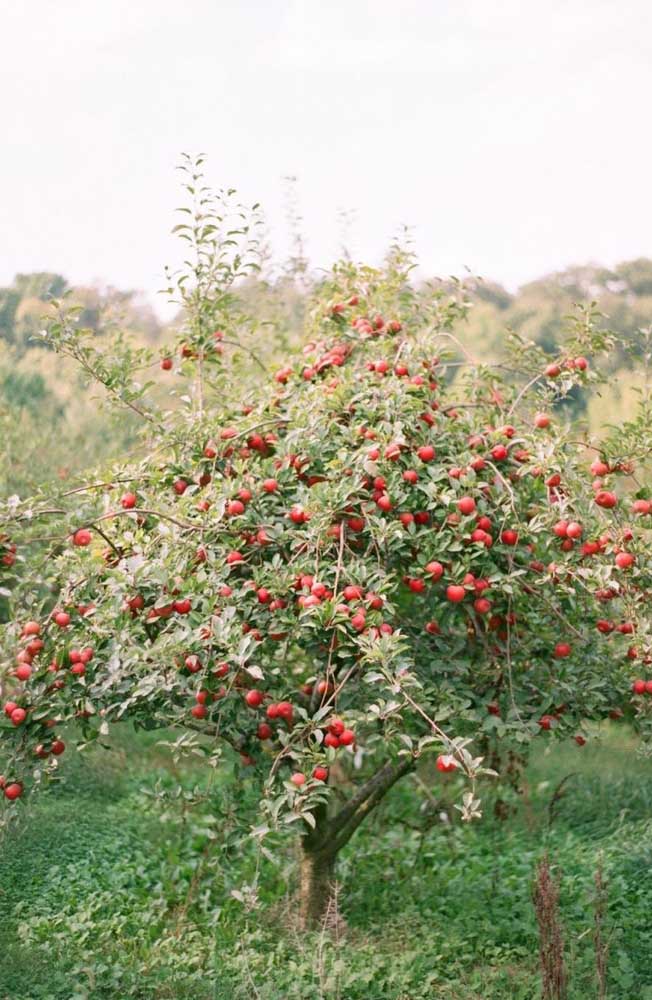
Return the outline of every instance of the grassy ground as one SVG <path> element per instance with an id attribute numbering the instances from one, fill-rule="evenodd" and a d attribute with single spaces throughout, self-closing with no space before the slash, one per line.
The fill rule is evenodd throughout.
<path id="1" fill-rule="evenodd" d="M 547 849 L 561 877 L 561 908 L 565 925 L 572 1000 L 597 998 L 592 944 L 594 872 L 601 859 L 609 886 L 609 1000 L 652 1000 L 652 780 L 649 761 L 641 760 L 621 732 L 579 750 L 573 746 L 537 755 L 528 772 L 528 792 L 507 824 L 490 815 L 471 826 L 437 821 L 426 830 L 410 787 L 395 789 L 383 812 L 350 843 L 340 866 L 341 908 L 349 927 L 338 935 L 298 935 L 291 923 L 292 849 L 281 849 L 275 860 L 235 845 L 236 808 L 248 809 L 247 793 L 233 798 L 233 781 L 208 784 L 201 771 L 187 768 L 178 774 L 156 742 L 159 736 L 120 735 L 121 749 L 67 762 L 68 783 L 36 798 L 0 845 L 0 1000 L 168 1000 L 534 1000 L 539 994 L 536 929 L 530 898 L 534 865 Z M 571 774 L 557 803 L 550 826 L 550 802 L 560 779 Z M 441 788 L 441 779 L 430 782 L 440 805 L 454 790 Z M 258 883 L 257 898 L 246 889 Z"/>

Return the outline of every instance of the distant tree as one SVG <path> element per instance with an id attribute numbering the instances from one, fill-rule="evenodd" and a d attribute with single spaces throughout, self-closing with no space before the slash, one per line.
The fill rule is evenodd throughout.
<path id="1" fill-rule="evenodd" d="M 621 263 L 614 270 L 614 276 L 626 283 L 626 290 L 632 292 L 638 296 L 652 296 L 652 260 L 648 258 L 639 258 L 634 260 Z"/>

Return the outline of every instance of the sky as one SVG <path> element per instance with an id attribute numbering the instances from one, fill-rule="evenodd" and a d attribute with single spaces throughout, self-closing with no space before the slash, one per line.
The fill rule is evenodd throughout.
<path id="1" fill-rule="evenodd" d="M 18 271 L 53 270 L 78 284 L 94 281 L 144 290 L 154 298 L 162 284 L 164 264 L 177 264 L 180 252 L 170 232 L 180 197 L 177 167 L 181 151 L 207 154 L 207 180 L 216 187 L 234 186 L 244 201 L 263 203 L 273 246 L 281 256 L 288 248 L 284 176 L 295 175 L 309 259 L 315 267 L 327 267 L 339 253 L 343 236 L 341 212 L 353 213 L 346 239 L 354 257 L 376 264 L 401 225 L 411 226 L 422 273 L 432 275 L 476 273 L 512 288 L 555 269 L 592 260 L 606 264 L 652 253 L 652 127 L 652 10 L 645 0 L 330 0 L 22 0 L 0 9 L 0 281 L 6 285 Z"/>

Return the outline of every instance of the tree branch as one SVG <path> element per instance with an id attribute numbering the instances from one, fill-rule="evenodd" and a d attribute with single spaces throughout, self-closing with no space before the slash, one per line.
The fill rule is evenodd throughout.
<path id="1" fill-rule="evenodd" d="M 329 850 L 336 853 L 346 844 L 357 828 L 371 811 L 375 808 L 390 789 L 398 780 L 414 768 L 415 758 L 407 756 L 395 764 L 389 761 L 373 776 L 366 782 L 328 824 Z"/>

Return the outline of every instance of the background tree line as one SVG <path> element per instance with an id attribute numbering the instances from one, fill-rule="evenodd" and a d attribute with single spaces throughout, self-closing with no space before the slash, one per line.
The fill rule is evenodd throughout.
<path id="1" fill-rule="evenodd" d="M 24 495 L 53 480 L 72 481 L 80 471 L 123 455 L 133 444 L 136 423 L 123 415 L 117 420 L 99 407 L 96 391 L 89 391 L 77 367 L 52 353 L 39 335 L 51 300 L 68 294 L 81 306 L 80 323 L 101 339 L 121 328 L 139 345 L 161 353 L 174 335 L 182 317 L 164 325 L 151 306 L 137 291 L 72 285 L 59 273 L 18 274 L 10 285 L 0 289 L 0 491 Z M 589 264 L 568 268 L 523 285 L 513 294 L 496 282 L 472 277 L 464 282 L 473 305 L 464 329 L 465 347 L 481 360 L 490 360 L 500 354 L 510 331 L 535 342 L 545 353 L 556 354 L 564 338 L 565 320 L 577 302 L 595 301 L 607 326 L 619 335 L 619 346 L 610 361 L 613 379 L 597 398 L 577 391 L 564 405 L 593 433 L 616 418 L 626 418 L 635 399 L 629 391 L 639 387 L 640 376 L 635 373 L 636 362 L 648 349 L 649 317 L 652 313 L 652 258 L 637 258 L 610 268 Z M 256 360 L 252 365 L 252 377 L 262 364 L 274 368 L 286 350 L 300 340 L 309 292 L 319 280 L 310 276 L 302 254 L 276 273 L 265 259 L 260 274 L 242 283 L 239 292 L 246 313 L 260 320 L 249 327 L 246 340 Z"/>

